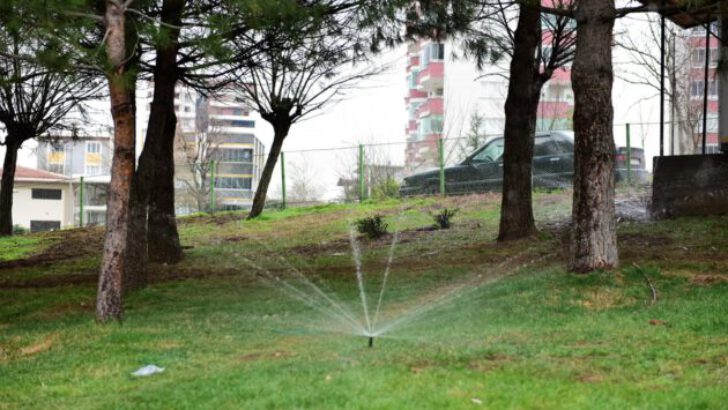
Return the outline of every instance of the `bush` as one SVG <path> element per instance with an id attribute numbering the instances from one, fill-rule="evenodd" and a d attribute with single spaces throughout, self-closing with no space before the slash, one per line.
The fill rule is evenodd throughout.
<path id="1" fill-rule="evenodd" d="M 355 222 L 356 227 L 358 232 L 367 236 L 368 238 L 373 239 L 379 238 L 387 234 L 388 224 L 385 223 L 381 215 L 377 215 L 370 217 L 366 217 L 359 219 Z"/>
<path id="2" fill-rule="evenodd" d="M 448 229 L 453 225 L 451 220 L 457 213 L 459 209 L 451 209 L 443 208 L 439 213 L 432 215 L 435 222 L 435 227 L 441 229 Z"/>
<path id="3" fill-rule="evenodd" d="M 19 225 L 13 225 L 13 229 L 12 231 L 13 235 L 21 235 L 26 234 L 30 232 L 28 229 L 23 227 Z"/>
<path id="4" fill-rule="evenodd" d="M 389 176 L 384 179 L 378 182 L 373 186 L 372 191 L 372 197 L 376 200 L 381 200 L 393 198 L 397 198 L 399 195 L 400 186 L 396 179 L 390 176 Z"/>

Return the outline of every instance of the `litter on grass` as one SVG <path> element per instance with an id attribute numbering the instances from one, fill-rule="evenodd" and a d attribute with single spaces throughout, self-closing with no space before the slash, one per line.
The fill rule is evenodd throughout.
<path id="1" fill-rule="evenodd" d="M 148 365 L 143 367 L 142 367 L 131 374 L 134 376 L 141 377 L 145 376 L 149 376 L 157 373 L 161 373 L 164 372 L 165 368 L 156 366 L 157 365 Z"/>

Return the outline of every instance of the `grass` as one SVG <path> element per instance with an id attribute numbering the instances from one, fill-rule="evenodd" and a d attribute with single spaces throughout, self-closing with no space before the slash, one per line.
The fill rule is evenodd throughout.
<path id="1" fill-rule="evenodd" d="M 24 258 L 33 254 L 41 250 L 43 245 L 43 241 L 41 236 L 33 235 L 15 235 L 17 236 L 5 237 L 0 237 L 0 262 Z"/>
<path id="2" fill-rule="evenodd" d="M 727 284 L 728 218 L 722 217 L 642 223 L 625 222 L 619 225 L 622 268 L 581 277 L 564 272 L 565 247 L 560 230 L 548 228 L 538 240 L 496 245 L 498 206 L 496 198 L 479 196 L 301 208 L 271 212 L 258 221 L 244 222 L 234 213 L 184 219 L 180 226 L 183 245 L 192 246 L 179 266 L 154 266 L 154 284 L 128 297 L 123 324 L 98 325 L 93 322 L 95 253 L 46 265 L 0 270 L 0 408 L 567 408 L 723 408 L 728 377 L 728 325 Z M 418 306 L 436 306 L 376 341 L 372 350 L 361 336 L 317 330 L 336 322 L 285 294 L 251 266 L 251 260 L 294 285 L 306 287 L 287 266 L 288 261 L 358 314 L 361 310 L 348 243 L 349 224 L 357 218 L 377 213 L 385 215 L 391 231 L 401 230 L 382 311 L 382 320 L 393 319 Z M 375 304 L 390 238 L 361 242 L 369 301 Z M 540 193 L 535 197 L 540 220 L 568 214 L 568 194 Z M 432 224 L 430 213 L 443 206 L 461 209 L 451 230 L 414 231 Z M 165 373 L 136 379 L 129 374 L 146 363 L 166 367 Z M 658 291 L 654 305 L 647 279 Z"/>

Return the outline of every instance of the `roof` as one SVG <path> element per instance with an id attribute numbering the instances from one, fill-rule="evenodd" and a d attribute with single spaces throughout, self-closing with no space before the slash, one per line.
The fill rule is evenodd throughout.
<path id="1" fill-rule="evenodd" d="M 69 181 L 67 177 L 63 175 L 41 170 L 19 166 L 16 166 L 15 181 L 24 181 L 47 182 L 62 182 Z M 0 175 L 2 175 L 3 171 L 0 167 Z"/>
<path id="2" fill-rule="evenodd" d="M 717 19 L 720 14 L 720 6 L 721 0 L 704 0 L 698 4 L 688 5 L 684 0 L 639 0 L 639 2 L 662 15 L 674 23 L 685 29 L 709 23 Z M 660 10 L 664 2 L 664 9 Z"/>

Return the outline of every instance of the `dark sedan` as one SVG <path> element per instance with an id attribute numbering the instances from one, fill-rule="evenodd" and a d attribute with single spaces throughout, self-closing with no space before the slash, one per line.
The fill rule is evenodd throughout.
<path id="1" fill-rule="evenodd" d="M 503 165 L 502 158 L 504 146 L 504 137 L 498 137 L 493 139 L 465 159 L 462 163 L 445 168 L 445 177 L 446 193 L 451 194 L 494 191 L 501 191 L 503 176 Z M 573 177 L 573 133 L 564 131 L 555 131 L 547 133 L 540 133 L 535 136 L 533 166 L 533 186 L 543 188 L 562 188 L 571 186 Z M 434 170 L 405 177 L 401 190 L 401 195 L 431 194 L 439 192 L 439 170 Z M 644 151 L 640 148 L 632 148 L 630 159 L 632 182 L 645 183 L 649 180 L 644 161 Z M 627 148 L 619 147 L 616 154 L 617 170 L 616 177 L 617 181 L 627 180 Z"/>

